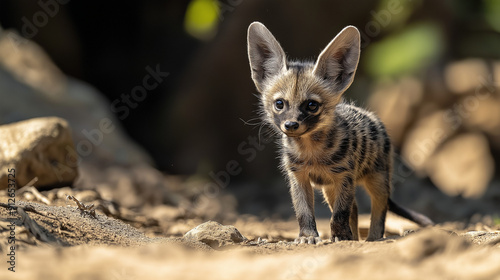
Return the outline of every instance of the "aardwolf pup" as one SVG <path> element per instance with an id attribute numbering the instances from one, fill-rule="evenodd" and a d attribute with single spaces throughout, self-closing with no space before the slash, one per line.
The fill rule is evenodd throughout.
<path id="1" fill-rule="evenodd" d="M 360 34 L 354 26 L 347 26 L 332 40 L 320 54 L 316 62 L 306 62 L 288 61 L 283 50 L 278 42 L 267 28 L 259 22 L 254 22 L 248 28 L 248 53 L 252 78 L 259 93 L 262 117 L 278 134 L 282 135 L 280 152 L 282 168 L 288 179 L 294 208 L 300 229 L 296 242 L 314 244 L 321 241 L 317 232 L 314 214 L 314 188 L 321 189 L 332 213 L 331 224 L 332 241 L 349 240 L 358 240 L 358 216 L 355 198 L 355 187 L 359 184 L 364 186 L 371 198 L 371 223 L 367 242 L 383 238 L 387 209 L 422 226 L 433 224 L 430 219 L 416 212 L 402 208 L 390 200 L 393 149 L 388 135 L 381 121 L 372 113 L 343 101 L 342 95 L 352 83 L 360 55 Z"/>

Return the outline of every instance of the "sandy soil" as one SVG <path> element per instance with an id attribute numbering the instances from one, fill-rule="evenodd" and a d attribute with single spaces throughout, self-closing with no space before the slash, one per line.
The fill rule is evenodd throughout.
<path id="1" fill-rule="evenodd" d="M 9 271 L 8 255 L 11 251 L 8 242 L 11 223 L 6 197 L 0 197 L 0 244 L 1 252 L 0 279 L 228 279 L 465 279 L 500 279 L 500 227 L 479 223 L 467 226 L 459 223 L 441 224 L 431 228 L 419 229 L 411 223 L 394 216 L 388 216 L 386 238 L 376 242 L 355 241 L 334 243 L 326 241 L 318 245 L 296 244 L 292 242 L 299 230 L 295 220 L 261 220 L 249 215 L 241 215 L 232 223 L 247 240 L 241 243 L 213 248 L 200 241 L 188 241 L 181 236 L 204 221 L 198 218 L 179 218 L 174 209 L 164 206 L 149 210 L 160 218 L 150 218 L 113 208 L 113 204 L 100 200 L 94 193 L 87 191 L 76 191 L 75 197 L 79 197 L 84 206 L 90 206 L 89 201 L 94 201 L 95 215 L 88 209 L 79 209 L 75 202 L 66 200 L 54 190 L 55 195 L 46 192 L 42 194 L 50 205 L 39 202 L 18 201 L 15 224 L 16 254 L 15 272 Z M 323 239 L 329 239 L 329 220 L 318 220 L 318 229 Z M 365 238 L 370 219 L 365 214 L 360 218 L 361 237 Z"/>

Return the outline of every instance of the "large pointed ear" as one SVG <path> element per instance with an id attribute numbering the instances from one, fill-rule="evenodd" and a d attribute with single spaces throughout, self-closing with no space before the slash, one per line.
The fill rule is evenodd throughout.
<path id="1" fill-rule="evenodd" d="M 360 53 L 360 34 L 356 27 L 352 26 L 347 26 L 336 36 L 320 54 L 314 68 L 314 74 L 321 78 L 330 82 L 337 93 L 342 94 L 352 83 L 359 59 Z"/>
<path id="2" fill-rule="evenodd" d="M 283 50 L 275 38 L 267 28 L 261 22 L 254 22 L 249 26 L 247 39 L 248 47 L 248 53 L 251 70 L 252 78 L 259 92 L 263 92 L 266 85 L 266 80 L 278 74 L 286 69 L 286 57 Z"/>

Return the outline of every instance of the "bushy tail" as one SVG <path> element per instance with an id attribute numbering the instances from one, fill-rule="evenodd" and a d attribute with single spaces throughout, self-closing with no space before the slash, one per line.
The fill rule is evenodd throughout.
<path id="1" fill-rule="evenodd" d="M 403 207 L 398 205 L 393 201 L 390 198 L 388 202 L 389 210 L 391 212 L 416 223 L 421 226 L 425 226 L 434 225 L 434 222 L 429 218 L 422 214 L 416 212 L 412 210 L 404 208 Z"/>

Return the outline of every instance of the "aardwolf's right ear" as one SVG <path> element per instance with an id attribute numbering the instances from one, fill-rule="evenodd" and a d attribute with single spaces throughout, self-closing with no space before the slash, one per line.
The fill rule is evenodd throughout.
<path id="1" fill-rule="evenodd" d="M 259 92 L 263 92 L 266 86 L 266 81 L 270 78 L 285 70 L 286 66 L 286 57 L 283 50 L 275 38 L 267 28 L 261 22 L 254 22 L 249 26 L 247 39 L 248 47 L 248 53 L 252 76 L 252 78 Z"/>

